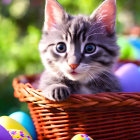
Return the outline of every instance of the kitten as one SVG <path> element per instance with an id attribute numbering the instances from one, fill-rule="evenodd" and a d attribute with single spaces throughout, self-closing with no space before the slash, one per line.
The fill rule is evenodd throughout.
<path id="1" fill-rule="evenodd" d="M 66 13 L 59 3 L 55 0 L 47 0 L 46 4 L 45 13 L 45 19 L 43 33 L 42 38 L 40 42 L 39 48 L 41 57 L 46 70 L 43 73 L 40 80 L 39 88 L 43 90 L 42 94 L 49 99 L 55 101 L 60 101 L 64 100 L 69 97 L 70 94 L 89 94 L 105 92 L 117 92 L 121 91 L 119 83 L 113 72 L 113 67 L 118 57 L 119 52 L 119 48 L 116 43 L 115 25 L 116 15 L 116 0 L 106 0 L 89 16 L 77 15 L 79 16 L 72 16 Z"/>

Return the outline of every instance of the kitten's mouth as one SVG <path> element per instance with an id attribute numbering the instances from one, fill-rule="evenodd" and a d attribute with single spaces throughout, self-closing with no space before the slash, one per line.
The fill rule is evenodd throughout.
<path id="1" fill-rule="evenodd" d="M 81 80 L 81 79 L 83 76 L 83 74 L 75 71 L 68 71 L 70 72 L 66 73 L 66 78 L 67 76 L 70 80 L 77 81 Z"/>
<path id="2" fill-rule="evenodd" d="M 74 75 L 78 75 L 78 73 L 74 71 L 73 71 L 69 74 Z"/>

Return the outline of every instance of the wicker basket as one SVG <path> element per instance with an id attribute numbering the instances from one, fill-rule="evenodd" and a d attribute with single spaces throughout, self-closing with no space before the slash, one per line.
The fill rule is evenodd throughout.
<path id="1" fill-rule="evenodd" d="M 76 134 L 83 133 L 87 134 L 96 140 L 140 140 L 140 93 L 103 93 L 88 95 L 71 95 L 71 97 L 63 102 L 53 102 L 48 100 L 39 94 L 41 91 L 34 88 L 32 83 L 36 83 L 38 81 L 39 75 L 35 75 L 33 76 L 21 76 L 14 79 L 13 83 L 14 91 L 15 89 L 14 95 L 22 102 L 27 102 L 29 107 L 30 113 L 35 125 L 38 137 L 38 140 L 69 140 Z M 138 61 L 134 63 L 140 64 Z"/>

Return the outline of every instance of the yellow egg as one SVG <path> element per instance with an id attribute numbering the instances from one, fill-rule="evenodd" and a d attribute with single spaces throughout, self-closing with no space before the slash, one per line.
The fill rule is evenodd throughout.
<path id="1" fill-rule="evenodd" d="M 0 125 L 2 125 L 5 129 L 9 130 L 7 129 L 13 129 L 20 130 L 24 132 L 29 136 L 31 137 L 28 131 L 19 123 L 13 119 L 7 116 L 4 116 L 0 117 Z"/>
<path id="2" fill-rule="evenodd" d="M 31 140 L 31 137 L 24 132 L 20 130 L 12 129 L 8 129 L 9 134 L 12 136 L 13 140 Z"/>
<path id="3" fill-rule="evenodd" d="M 92 138 L 85 134 L 78 134 L 74 136 L 71 140 L 94 140 Z"/>

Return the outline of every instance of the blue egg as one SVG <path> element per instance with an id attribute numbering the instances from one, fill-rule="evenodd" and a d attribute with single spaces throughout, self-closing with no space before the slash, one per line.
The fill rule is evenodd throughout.
<path id="1" fill-rule="evenodd" d="M 136 58 L 140 60 L 140 54 L 139 56 L 140 52 L 140 38 L 130 38 L 129 40 L 130 44 L 134 47 L 137 53 Z"/>
<path id="2" fill-rule="evenodd" d="M 33 140 L 36 140 L 37 138 L 37 136 L 33 122 L 30 116 L 24 112 L 20 111 L 16 112 L 15 112 L 8 116 L 11 118 L 15 120 L 21 124 L 30 134 L 32 136 Z"/>
<path id="3" fill-rule="evenodd" d="M 140 38 L 129 38 L 129 42 L 135 47 L 138 49 L 140 49 Z"/>

